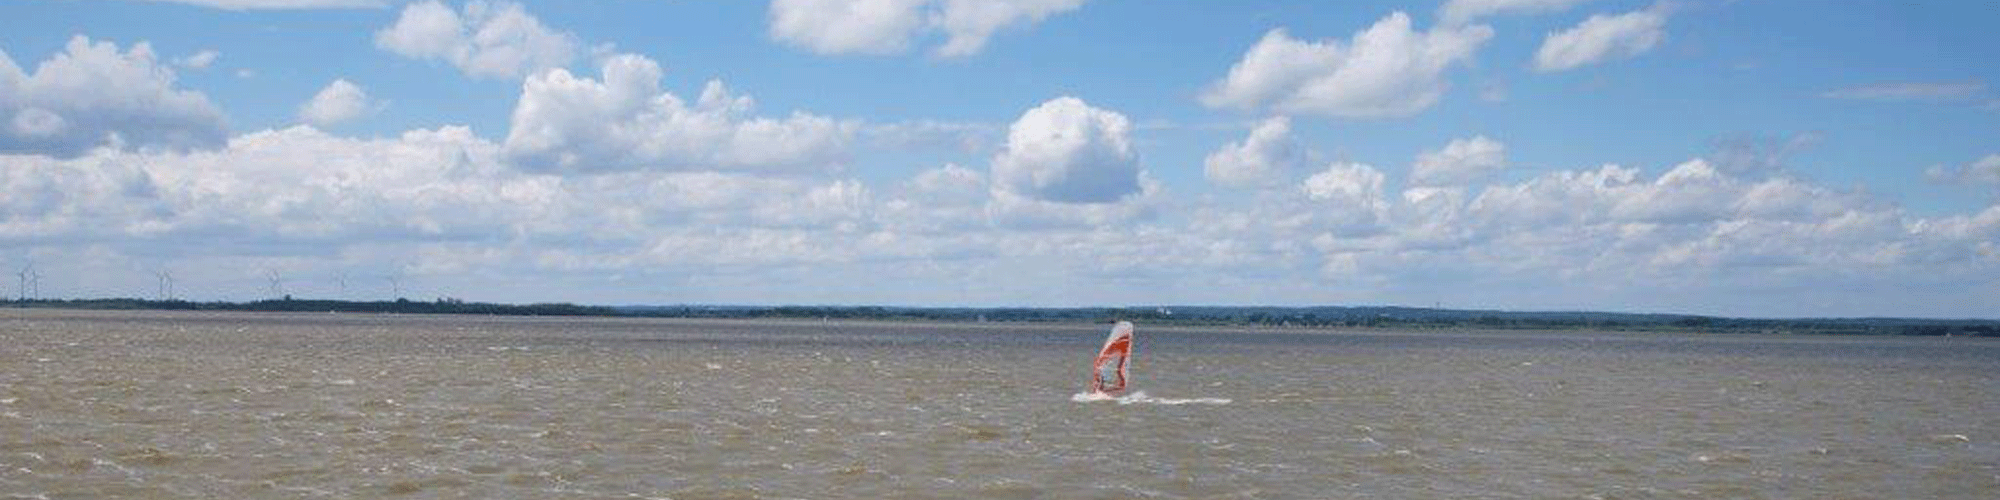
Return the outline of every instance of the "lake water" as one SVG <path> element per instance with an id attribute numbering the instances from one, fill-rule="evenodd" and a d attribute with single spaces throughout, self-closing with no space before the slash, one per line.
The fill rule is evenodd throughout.
<path id="1" fill-rule="evenodd" d="M 1078 401 L 1107 325 L 918 324 L 358 315 L 44 311 L 0 309 L 0 498 L 729 498 L 1855 498 L 2000 498 L 2000 343 L 1992 339 L 1685 335 L 1588 332 L 1248 331 L 1139 325 L 1132 371 L 1141 396 L 1108 401 Z"/>

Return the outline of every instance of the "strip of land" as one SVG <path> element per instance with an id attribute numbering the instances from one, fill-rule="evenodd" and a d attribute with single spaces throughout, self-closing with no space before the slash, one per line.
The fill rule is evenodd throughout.
<path id="1" fill-rule="evenodd" d="M 1573 329 L 1715 333 L 1773 333 L 1875 335 L 1976 336 L 2000 337 L 2000 320 L 1897 318 L 1738 318 L 1677 314 L 1476 310 L 1387 306 L 1319 306 L 1295 307 L 1235 306 L 1157 306 L 1053 308 L 1007 307 L 769 306 L 715 305 L 605 306 L 562 303 L 502 304 L 445 299 L 418 301 L 405 299 L 374 301 L 285 298 L 244 302 L 206 302 L 120 298 L 90 299 L 37 299 L 0 301 L 0 307 L 129 310 L 312 312 L 705 318 L 849 319 L 967 322 L 1101 322 L 1128 320 L 1157 324 L 1316 328 L 1339 327 L 1354 328 L 1532 330 Z"/>

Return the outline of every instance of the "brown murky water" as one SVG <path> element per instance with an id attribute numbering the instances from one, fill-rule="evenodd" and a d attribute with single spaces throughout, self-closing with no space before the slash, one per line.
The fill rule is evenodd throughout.
<path id="1" fill-rule="evenodd" d="M 1264 332 L 1139 327 L 1133 386 L 1149 395 L 1116 401 L 1075 401 L 1104 326 L 903 324 L 0 310 L 0 498 L 50 498 L 942 498 L 2000 498 L 2000 341 L 1958 338 L 1724 337 L 1576 332 Z"/>

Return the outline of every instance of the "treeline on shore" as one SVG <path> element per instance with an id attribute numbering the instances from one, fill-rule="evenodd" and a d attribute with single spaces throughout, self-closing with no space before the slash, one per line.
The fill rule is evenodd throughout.
<path id="1" fill-rule="evenodd" d="M 512 315 L 534 316 L 621 316 L 614 308 L 563 303 L 528 304 L 524 305 L 472 302 L 449 298 L 430 301 L 415 301 L 407 299 L 388 301 L 360 301 L 317 299 L 298 299 L 287 297 L 247 302 L 201 302 L 181 300 L 160 300 L 121 298 L 97 299 L 38 299 L 9 301 L 3 304 L 16 307 L 117 310 L 247 311 L 254 312 L 341 312 L 364 313 L 445 314 Z"/>
<path id="2" fill-rule="evenodd" d="M 1073 322 L 1103 322 L 1129 320 L 1157 324 L 1318 328 L 1352 327 L 1365 328 L 1432 329 L 1469 328 L 1507 330 L 1589 329 L 1619 331 L 1669 331 L 1703 333 L 1795 333 L 1860 335 L 2000 336 L 2000 321 L 1897 318 L 1825 318 L 1763 319 L 1664 314 L 1589 312 L 1531 312 L 1373 306 L 1264 307 L 1256 306 L 1185 306 L 1070 308 L 935 308 L 863 306 L 688 306 L 631 306 L 617 309 L 635 316 L 714 318 L 799 318 L 1027 322 L 1050 321 Z"/>
<path id="3" fill-rule="evenodd" d="M 2000 336 L 2000 321 L 1897 318 L 1813 318 L 1779 319 L 1736 318 L 1670 314 L 1469 310 L 1383 306 L 1262 307 L 1256 306 L 1172 306 L 1060 308 L 895 307 L 883 306 L 741 306 L 713 305 L 639 306 L 595 306 L 564 303 L 506 304 L 462 301 L 457 299 L 363 301 L 284 298 L 246 302 L 207 302 L 122 298 L 100 299 L 43 299 L 3 301 L 0 305 L 19 307 L 124 310 L 159 310 L 519 315 L 528 316 L 601 316 L 734 319 L 840 319 L 977 322 L 1102 322 L 1128 320 L 1157 324 L 1318 328 L 1341 327 L 1423 329 L 1584 329 L 1622 331 L 1668 331 L 1702 333 L 1794 333 L 1859 335 Z"/>

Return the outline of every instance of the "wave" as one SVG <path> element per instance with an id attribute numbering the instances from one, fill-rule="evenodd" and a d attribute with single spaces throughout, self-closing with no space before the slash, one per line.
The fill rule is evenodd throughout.
<path id="1" fill-rule="evenodd" d="M 1073 394 L 1070 400 L 1083 403 L 1112 401 L 1122 405 L 1127 404 L 1148 404 L 1171 405 L 1200 404 L 1222 405 L 1231 403 L 1232 399 L 1207 397 L 1195 398 L 1164 398 L 1151 396 L 1142 391 L 1136 391 L 1122 396 L 1117 396 L 1096 392 L 1089 392 Z"/>

